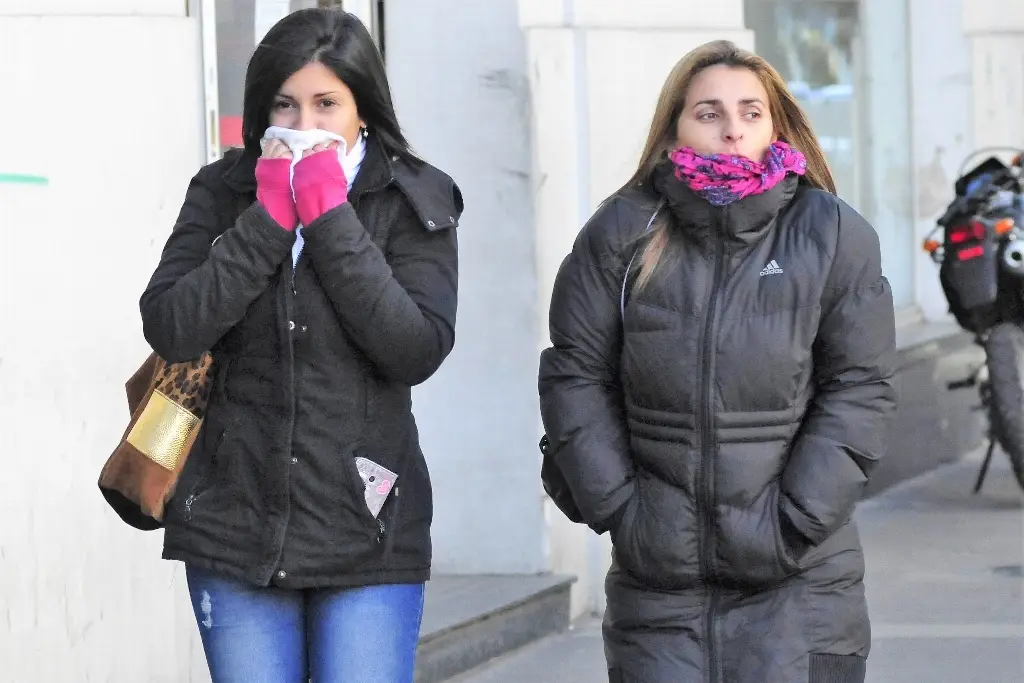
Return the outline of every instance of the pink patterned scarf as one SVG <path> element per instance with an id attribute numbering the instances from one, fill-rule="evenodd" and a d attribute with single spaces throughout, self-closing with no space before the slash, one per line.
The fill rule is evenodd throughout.
<path id="1" fill-rule="evenodd" d="M 806 160 L 803 154 L 781 141 L 776 141 L 768 149 L 762 162 L 756 162 L 742 156 L 721 154 L 701 155 L 686 146 L 670 153 L 669 157 L 675 167 L 675 177 L 684 182 L 696 193 L 715 206 L 723 206 L 748 196 L 764 192 L 775 186 L 789 173 L 804 175 L 806 171 Z"/>

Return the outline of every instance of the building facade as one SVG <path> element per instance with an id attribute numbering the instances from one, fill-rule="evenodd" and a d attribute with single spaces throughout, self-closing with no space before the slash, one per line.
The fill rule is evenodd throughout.
<path id="1" fill-rule="evenodd" d="M 576 575 L 575 612 L 601 609 L 609 542 L 562 518 L 541 491 L 536 375 L 538 353 L 546 344 L 547 300 L 556 269 L 591 211 L 629 176 L 640 152 L 659 89 L 670 68 L 688 49 L 723 36 L 761 52 L 782 72 L 811 115 L 845 197 L 876 225 L 897 304 L 902 404 L 878 487 L 956 457 L 981 439 L 968 396 L 948 396 L 944 386 L 976 358 L 947 317 L 935 267 L 918 247 L 949 199 L 961 160 L 977 146 L 1024 145 L 1024 6 L 1013 0 L 346 0 L 6 0 L 0 3 L 0 125 L 0 224 L 6 245 L 1 272 L 4 332 L 0 337 L 0 428 L 6 437 L 0 460 L 0 661 L 17 680 L 99 680 L 201 681 L 207 678 L 180 567 L 158 561 L 160 535 L 130 531 L 107 510 L 93 483 L 127 419 L 121 385 L 147 353 L 136 306 L 195 169 L 236 142 L 245 62 L 264 31 L 286 12 L 320 3 L 343 4 L 366 21 L 385 54 L 400 119 L 416 151 L 457 179 L 467 200 L 460 230 L 460 317 L 455 351 L 437 376 L 414 392 L 415 408 L 435 487 L 435 570 L 445 574 L 558 573 Z"/>

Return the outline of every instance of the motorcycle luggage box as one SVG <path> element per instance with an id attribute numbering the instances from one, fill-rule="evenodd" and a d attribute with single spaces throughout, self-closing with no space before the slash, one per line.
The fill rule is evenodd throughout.
<path id="1" fill-rule="evenodd" d="M 989 306 L 995 302 L 998 295 L 998 269 L 997 250 L 994 244 L 986 243 L 982 255 L 965 260 L 959 260 L 954 250 L 948 256 L 940 271 L 940 276 L 946 279 L 949 289 L 956 294 L 956 305 L 962 309 L 971 310 Z"/>

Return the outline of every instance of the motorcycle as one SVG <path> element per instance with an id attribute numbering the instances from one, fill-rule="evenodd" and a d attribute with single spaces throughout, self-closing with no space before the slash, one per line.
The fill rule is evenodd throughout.
<path id="1" fill-rule="evenodd" d="M 948 384 L 950 390 L 977 386 L 980 398 L 980 408 L 987 416 L 988 449 L 974 486 L 974 493 L 980 492 L 997 444 L 1007 456 L 1019 485 L 1024 489 L 1024 182 L 1022 178 L 1024 152 L 1018 149 L 989 148 L 972 153 L 965 161 L 955 183 L 955 196 L 922 247 L 939 267 L 939 279 L 951 312 L 960 327 L 974 335 L 974 341 L 985 351 L 985 362 L 969 378 Z M 982 153 L 1012 152 L 1016 154 L 1009 166 L 993 155 L 965 173 L 966 163 Z"/>

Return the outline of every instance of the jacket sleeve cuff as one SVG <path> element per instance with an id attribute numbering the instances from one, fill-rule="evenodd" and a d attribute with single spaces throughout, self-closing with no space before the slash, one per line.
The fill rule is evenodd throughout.
<path id="1" fill-rule="evenodd" d="M 257 202 L 239 216 L 239 222 L 246 226 L 258 248 L 265 249 L 272 255 L 275 261 L 284 260 L 290 253 L 295 240 L 295 232 L 284 229 L 273 217 L 264 206 Z"/>

